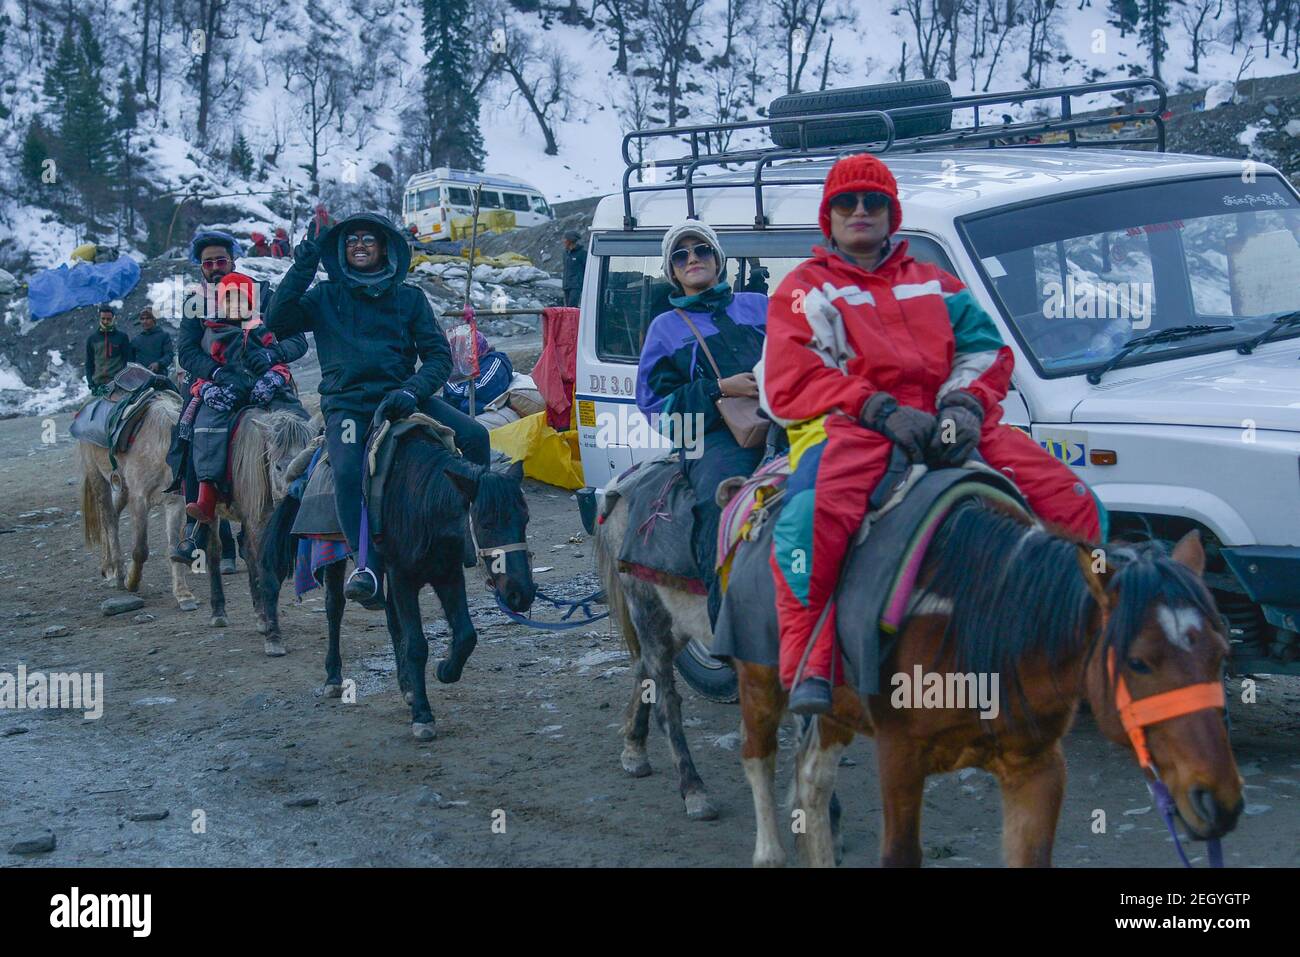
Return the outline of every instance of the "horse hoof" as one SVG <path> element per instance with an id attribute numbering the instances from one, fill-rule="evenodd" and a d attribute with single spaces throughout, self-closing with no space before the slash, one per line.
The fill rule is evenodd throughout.
<path id="1" fill-rule="evenodd" d="M 270 657 L 280 657 L 286 655 L 287 652 L 282 642 L 278 639 L 269 639 L 264 642 L 265 654 Z"/>
<path id="2" fill-rule="evenodd" d="M 435 669 L 435 674 L 439 682 L 445 684 L 455 683 L 459 681 L 463 672 L 463 664 L 458 668 L 450 659 L 443 659 L 438 662 Z"/>
<path id="3" fill-rule="evenodd" d="M 177 601 L 179 610 L 186 612 L 196 611 L 198 607 L 197 602 L 192 598 Z"/>
<path id="4" fill-rule="evenodd" d="M 718 811 L 706 794 L 698 793 L 689 795 L 685 799 L 687 819 L 698 821 L 707 821 L 716 820 L 718 816 Z"/>
<path id="5" fill-rule="evenodd" d="M 417 740 L 424 741 L 429 741 L 434 739 L 435 735 L 434 726 L 432 722 L 427 723 L 413 722 L 411 728 L 412 734 Z"/>
<path id="6" fill-rule="evenodd" d="M 343 689 L 341 684 L 326 684 L 323 688 L 323 696 L 327 698 L 341 698 L 343 693 Z"/>
<path id="7" fill-rule="evenodd" d="M 213 615 L 210 620 L 210 625 L 213 627 L 219 627 L 223 628 L 228 626 L 228 620 L 226 616 L 222 615 Z"/>
<path id="8" fill-rule="evenodd" d="M 622 766 L 626 773 L 635 778 L 642 778 L 651 775 L 652 769 L 647 757 L 643 754 L 629 754 L 625 753 L 621 760 Z"/>
<path id="9" fill-rule="evenodd" d="M 258 633 L 264 635 L 268 633 L 270 629 L 268 623 L 264 621 L 259 621 L 256 626 Z"/>

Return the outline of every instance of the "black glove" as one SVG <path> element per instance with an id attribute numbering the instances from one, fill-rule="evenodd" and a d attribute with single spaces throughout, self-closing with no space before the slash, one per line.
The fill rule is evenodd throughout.
<path id="1" fill-rule="evenodd" d="M 880 433 L 896 444 L 913 463 L 924 462 L 926 449 L 936 427 L 935 416 L 913 407 L 899 404 L 891 394 L 877 391 L 864 405 L 859 420 L 862 425 Z"/>
<path id="2" fill-rule="evenodd" d="M 222 366 L 215 371 L 212 377 L 213 382 L 230 390 L 234 393 L 241 393 L 245 394 L 251 389 L 252 383 L 248 376 L 239 371 L 228 366 Z"/>
<path id="3" fill-rule="evenodd" d="M 294 247 L 293 256 L 295 263 L 314 269 L 319 262 L 321 255 L 319 242 L 320 232 L 316 221 L 314 217 L 308 224 L 304 238 Z"/>
<path id="4" fill-rule="evenodd" d="M 270 370 L 273 365 L 283 361 L 276 348 L 273 346 L 264 348 L 250 348 L 246 354 L 245 361 L 246 368 L 255 376 L 260 377 Z"/>
<path id="5" fill-rule="evenodd" d="M 382 417 L 390 421 L 394 421 L 406 418 L 416 411 L 419 402 L 412 393 L 403 389 L 399 389 L 389 393 L 378 407 L 377 413 Z"/>
<path id="6" fill-rule="evenodd" d="M 928 459 L 935 468 L 959 467 L 966 461 L 979 444 L 984 414 L 983 404 L 967 390 L 958 389 L 950 392 L 943 398 L 937 412 L 936 419 L 937 424 L 928 449 Z"/>

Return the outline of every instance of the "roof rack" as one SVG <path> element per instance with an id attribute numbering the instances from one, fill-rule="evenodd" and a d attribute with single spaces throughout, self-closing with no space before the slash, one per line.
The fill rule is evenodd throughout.
<path id="1" fill-rule="evenodd" d="M 637 223 L 632 213 L 632 193 L 683 190 L 686 194 L 688 218 L 697 218 L 695 203 L 696 174 L 701 168 L 754 163 L 753 179 L 703 184 L 707 189 L 742 188 L 754 190 L 756 229 L 769 225 L 764 209 L 763 171 L 781 160 L 835 158 L 853 153 L 915 153 L 982 143 L 985 148 L 1049 148 L 1154 146 L 1159 153 L 1165 150 L 1164 114 L 1167 109 L 1167 92 L 1162 82 L 1149 78 L 1090 84 L 1080 84 L 1006 94 L 968 95 L 909 107 L 817 113 L 812 115 L 769 117 L 758 120 L 636 130 L 623 135 L 622 150 L 625 167 L 622 182 L 625 230 L 635 230 Z M 799 147 L 769 147 L 711 153 L 701 152 L 701 138 L 707 151 L 709 135 L 776 126 L 797 127 Z M 884 139 L 855 144 L 808 147 L 808 124 L 837 120 L 878 118 L 887 132 Z M 1112 115 L 1074 116 L 1071 100 L 1078 95 L 1149 89 L 1157 95 L 1158 103 L 1152 112 L 1131 111 Z M 898 139 L 894 120 L 935 113 L 937 109 L 972 109 L 973 126 L 938 133 Z M 1014 123 L 981 124 L 980 109 L 1000 105 L 1016 105 L 1059 98 L 1060 117 Z M 676 158 L 637 163 L 631 157 L 632 144 L 664 138 L 689 138 L 690 153 Z M 1094 128 L 1155 123 L 1153 134 L 1123 137 L 1118 135 L 1079 139 L 1079 131 Z M 632 185 L 631 176 L 645 168 L 674 170 L 670 182 Z M 822 185 L 824 176 L 781 179 L 782 185 Z M 1023 139 L 1049 133 L 1066 134 L 1060 140 L 1030 142 Z"/>

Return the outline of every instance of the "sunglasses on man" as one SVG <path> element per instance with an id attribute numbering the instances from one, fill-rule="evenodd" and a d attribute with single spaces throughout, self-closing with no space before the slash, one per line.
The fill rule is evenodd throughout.
<path id="1" fill-rule="evenodd" d="M 206 271 L 214 269 L 223 269 L 231 264 L 231 260 L 226 257 L 220 257 L 216 258 L 202 260 L 201 268 Z"/>
<path id="2" fill-rule="evenodd" d="M 696 259 L 702 262 L 713 260 L 715 255 L 713 247 L 705 243 L 701 243 L 690 247 L 678 249 L 671 253 L 670 260 L 673 266 L 680 267 L 686 265 L 693 253 Z"/>
<path id="3" fill-rule="evenodd" d="M 889 206 L 889 200 L 887 196 L 878 192 L 869 193 L 846 193 L 838 194 L 829 201 L 832 209 L 844 215 L 850 215 L 854 213 L 860 208 L 869 213 Z"/>
<path id="4" fill-rule="evenodd" d="M 359 244 L 371 249 L 378 244 L 378 239 L 374 234 L 368 233 L 363 234 L 355 234 L 347 236 L 345 240 L 345 246 L 349 248 L 353 247 Z"/>

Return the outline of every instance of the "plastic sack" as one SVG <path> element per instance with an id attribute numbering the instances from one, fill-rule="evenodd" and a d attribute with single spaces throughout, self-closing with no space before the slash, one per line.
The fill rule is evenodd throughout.
<path id="1" fill-rule="evenodd" d="M 546 412 L 539 412 L 490 431 L 489 436 L 492 448 L 506 455 L 513 461 L 523 460 L 525 476 L 572 491 L 585 486 L 576 431 L 557 432 L 546 423 Z"/>
<path id="2" fill-rule="evenodd" d="M 472 322 L 461 322 L 447 332 L 452 358 L 452 376 L 464 379 L 475 378 L 479 372 L 479 366 L 476 343 L 476 324 Z"/>
<path id="3" fill-rule="evenodd" d="M 32 277 L 28 285 L 29 312 L 33 319 L 42 319 L 79 307 L 122 298 L 130 292 L 139 282 L 141 271 L 139 264 L 132 258 L 124 256 L 113 262 L 98 264 L 83 264 L 71 269 L 66 265 L 42 271 Z"/>

